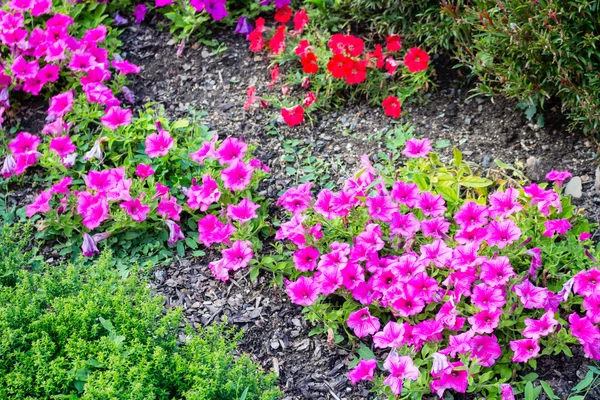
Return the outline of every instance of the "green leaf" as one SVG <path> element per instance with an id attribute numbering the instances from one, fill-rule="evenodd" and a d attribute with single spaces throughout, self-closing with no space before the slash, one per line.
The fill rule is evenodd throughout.
<path id="1" fill-rule="evenodd" d="M 574 387 L 572 389 L 573 392 L 579 392 L 584 389 L 589 387 L 594 380 L 594 374 L 592 371 L 588 371 L 586 375 L 582 381 L 581 381 Z"/>
<path id="2" fill-rule="evenodd" d="M 250 280 L 254 282 L 258 277 L 260 270 L 261 269 L 257 266 L 251 269 L 249 274 Z"/>
<path id="3" fill-rule="evenodd" d="M 472 176 L 466 176 L 461 179 L 460 183 L 462 186 L 476 188 L 482 188 L 487 187 L 493 184 L 493 181 L 489 180 L 490 179 L 480 177 Z"/>
<path id="4" fill-rule="evenodd" d="M 188 127 L 189 125 L 189 121 L 186 119 L 181 119 L 176 121 L 171 125 L 171 129 L 173 130 Z"/>
<path id="5" fill-rule="evenodd" d="M 177 244 L 177 251 L 179 256 L 182 257 L 185 255 L 185 249 L 183 243 L 184 242 L 178 241 Z"/>
<path id="6" fill-rule="evenodd" d="M 367 359 L 365 360 L 371 359 L 375 359 L 376 357 L 372 350 L 366 346 L 362 343 L 357 351 L 357 352 L 361 359 Z"/>
<path id="7" fill-rule="evenodd" d="M 98 318 L 101 324 L 106 330 L 110 332 L 114 332 L 115 330 L 115 329 L 111 321 L 109 320 L 107 320 L 101 317 Z"/>
<path id="8" fill-rule="evenodd" d="M 440 139 L 442 140 L 438 140 L 434 145 L 435 148 L 437 149 L 441 149 L 449 147 L 451 144 L 450 140 L 446 139 Z"/>
<path id="9" fill-rule="evenodd" d="M 553 390 L 545 381 L 541 380 L 540 379 L 540 384 L 544 391 L 547 397 L 552 400 L 560 400 L 560 398 L 554 394 Z"/>
<path id="10" fill-rule="evenodd" d="M 198 242 L 192 238 L 190 237 L 186 237 L 185 241 L 186 245 L 192 249 L 192 250 L 196 250 L 198 247 Z"/>
<path id="11" fill-rule="evenodd" d="M 463 157 L 462 152 L 459 151 L 458 148 L 454 147 L 453 154 L 454 152 L 454 165 L 458 168 L 461 164 L 463 160 Z"/>
<path id="12" fill-rule="evenodd" d="M 532 120 L 533 116 L 536 114 L 537 110 L 536 106 L 534 105 L 530 105 L 525 111 L 525 115 L 528 120 Z"/>
<path id="13" fill-rule="evenodd" d="M 239 400 L 245 400 L 247 396 L 249 391 L 249 387 L 246 387 L 246 388 L 240 397 Z"/>

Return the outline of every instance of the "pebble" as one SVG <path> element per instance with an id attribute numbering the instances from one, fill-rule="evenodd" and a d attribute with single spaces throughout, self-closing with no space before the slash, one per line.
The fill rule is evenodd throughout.
<path id="1" fill-rule="evenodd" d="M 582 195 L 582 181 L 580 177 L 576 176 L 571 179 L 568 183 L 565 188 L 564 193 L 566 196 L 570 195 L 574 198 L 580 198 Z"/>

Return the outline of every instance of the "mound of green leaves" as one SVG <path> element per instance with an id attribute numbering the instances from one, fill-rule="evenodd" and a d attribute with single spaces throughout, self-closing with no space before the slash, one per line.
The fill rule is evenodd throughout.
<path id="1" fill-rule="evenodd" d="M 92 268 L 76 265 L 45 269 L 41 274 L 20 269 L 14 281 L 0 281 L 0 398 L 22 399 L 43 398 L 126 399 L 189 399 L 206 400 L 257 399 L 266 400 L 278 398 L 279 393 L 274 384 L 275 376 L 264 374 L 247 356 L 233 357 L 239 335 L 218 325 L 194 332 L 190 329 L 180 330 L 183 320 L 179 309 L 163 313 L 163 298 L 152 296 L 144 281 L 134 275 L 122 280 L 110 265 L 110 255 L 103 255 Z M 0 243 L 7 244 L 6 238 L 19 228 L 3 228 Z M 12 258 L 18 264 L 17 256 Z"/>

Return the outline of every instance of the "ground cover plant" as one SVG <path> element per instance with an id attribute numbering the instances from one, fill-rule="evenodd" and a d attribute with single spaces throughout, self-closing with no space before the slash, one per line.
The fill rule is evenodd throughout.
<path id="1" fill-rule="evenodd" d="M 247 36 L 251 52 L 267 50 L 273 59 L 271 73 L 272 80 L 268 87 L 273 87 L 282 79 L 281 89 L 283 97 L 271 96 L 257 96 L 255 86 L 247 90 L 248 99 L 244 107 L 248 111 L 254 103 L 264 107 L 270 104 L 280 107 L 283 120 L 291 127 L 301 124 L 304 120 L 305 114 L 317 108 L 325 109 L 342 104 L 349 99 L 365 99 L 384 108 L 386 116 L 400 118 L 402 102 L 429 86 L 430 82 L 426 71 L 429 64 L 429 54 L 417 47 L 403 50 L 401 37 L 395 34 L 387 35 L 384 44 L 376 44 L 369 52 L 362 38 L 349 34 L 331 34 L 311 27 L 307 11 L 303 8 L 294 12 L 288 5 L 277 7 L 274 17 L 277 27 L 268 28 L 264 17 L 256 19 L 254 27 L 245 16 L 239 20 L 236 32 Z M 292 91 L 300 91 L 300 97 Z M 286 72 L 282 73 L 280 68 L 284 68 Z"/>
<path id="2" fill-rule="evenodd" d="M 183 320 L 179 309 L 163 312 L 163 299 L 150 293 L 145 281 L 135 273 L 123 280 L 111 265 L 109 252 L 103 255 L 90 267 L 78 263 L 56 267 L 42 265 L 39 273 L 23 270 L 22 254 L 26 254 L 21 246 L 4 247 L 23 227 L 3 225 L 0 230 L 2 251 L 10 253 L 2 262 L 13 262 L 14 279 L 0 281 L 0 348 L 3 355 L 0 361 L 0 396 L 4 398 L 73 398 L 168 399 L 174 398 L 227 400 L 232 399 L 274 399 L 280 396 L 274 385 L 274 375 L 266 375 L 246 356 L 234 357 L 236 342 L 241 336 L 224 326 L 215 325 L 195 331 L 180 328 Z"/>
<path id="3" fill-rule="evenodd" d="M 571 176 L 567 171 L 550 173 L 547 177 L 554 185 L 536 184 L 522 185 L 508 174 L 499 174 L 494 180 L 476 175 L 455 149 L 453 163 L 446 166 L 434 152 L 428 139 L 409 139 L 403 152 L 408 159 L 403 167 L 396 169 L 382 164 L 375 167 L 364 156 L 361 170 L 347 181 L 338 193 L 324 188 L 313 199 L 310 182 L 288 190 L 277 202 L 292 217 L 281 224 L 276 237 L 293 250 L 291 277 L 286 286 L 291 300 L 305 307 L 306 318 L 323 324 L 315 332 L 329 332 L 332 341 L 342 340 L 341 332 L 371 344 L 377 349 L 389 350 L 382 361 L 362 344 L 349 377 L 353 383 L 363 380 L 374 381 L 376 389 L 391 396 L 416 399 L 433 392 L 441 398 L 446 390 L 506 399 L 515 394 L 541 389 L 521 380 L 515 371 L 536 367 L 536 357 L 545 354 L 571 354 L 570 345 L 581 344 L 588 358 L 599 359 L 600 332 L 596 313 L 597 263 L 587 220 L 575 214 L 569 198 L 560 195 L 562 183 Z"/>
<path id="4" fill-rule="evenodd" d="M 269 232 L 263 198 L 257 195 L 258 184 L 268 173 L 268 168 L 252 156 L 252 149 L 242 140 L 231 137 L 220 140 L 217 134 L 199 123 L 200 114 L 192 114 L 193 118 L 169 122 L 158 109 L 146 108 L 128 125 L 113 129 L 100 128 L 93 145 L 86 153 L 80 152 L 71 168 L 64 167 L 53 145 L 58 140 L 70 137 L 60 136 L 52 138 L 49 145 L 43 143 L 38 150 L 42 152 L 41 165 L 47 169 L 44 179 L 53 185 L 39 193 L 33 202 L 25 208 L 26 216 L 35 220 L 40 232 L 36 236 L 46 240 L 57 240 L 61 254 L 74 258 L 81 254 L 89 257 L 100 253 L 99 243 L 116 247 L 130 256 L 137 254 L 146 257 L 157 252 L 167 258 L 172 253 L 164 248 L 165 243 L 176 247 L 181 256 L 188 247 L 197 257 L 206 254 L 200 249 L 200 242 L 206 249 L 214 244 L 223 247 L 223 259 L 210 263 L 215 275 L 224 280 L 228 279 L 228 271 L 245 268 L 253 258 L 254 252 L 262 249 L 259 232 Z M 8 146 L 23 147 L 23 142 L 40 140 L 35 135 L 20 132 Z M 90 144 L 79 140 L 91 135 L 72 136 L 74 148 L 84 148 Z"/>

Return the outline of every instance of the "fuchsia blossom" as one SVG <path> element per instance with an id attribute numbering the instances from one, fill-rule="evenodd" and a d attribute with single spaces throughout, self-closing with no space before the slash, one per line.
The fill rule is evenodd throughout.
<path id="1" fill-rule="evenodd" d="M 374 359 L 367 360 L 362 360 L 348 373 L 348 377 L 354 386 L 359 381 L 365 380 L 368 381 L 372 381 L 374 376 L 374 372 L 377 366 L 377 361 Z"/>
<path id="2" fill-rule="evenodd" d="M 518 200 L 519 196 L 518 190 L 511 188 L 507 188 L 505 192 L 496 192 L 489 196 L 489 201 L 490 205 L 489 209 L 491 218 L 495 218 L 500 217 L 505 218 L 524 209 Z"/>
<path id="3" fill-rule="evenodd" d="M 444 217 L 440 217 L 421 221 L 420 227 L 424 237 L 430 237 L 438 239 L 442 239 L 446 237 L 446 232 L 447 234 L 449 230 L 450 224 Z"/>
<path id="4" fill-rule="evenodd" d="M 398 205 L 393 202 L 389 196 L 377 196 L 373 197 L 366 197 L 366 203 L 369 214 L 373 219 L 378 220 L 385 222 L 390 222 L 393 214 L 398 211 Z"/>
<path id="5" fill-rule="evenodd" d="M 533 183 L 523 188 L 524 192 L 526 196 L 531 197 L 530 205 L 537 205 L 538 209 L 542 215 L 549 216 L 550 212 L 549 206 L 551 206 L 557 209 L 558 212 L 562 211 L 562 206 L 559 195 L 552 190 L 547 190 L 540 188 L 537 184 Z"/>
<path id="6" fill-rule="evenodd" d="M 526 326 L 522 333 L 526 338 L 535 339 L 546 336 L 553 332 L 558 324 L 558 321 L 554 319 L 554 312 L 548 311 L 538 320 L 526 318 L 524 322 Z"/>
<path id="7" fill-rule="evenodd" d="M 176 221 L 180 221 L 180 212 L 182 211 L 182 207 L 177 203 L 177 199 L 175 197 L 163 196 L 160 201 L 156 209 L 157 213 L 162 217 Z"/>
<path id="8" fill-rule="evenodd" d="M 384 381 L 385 385 L 389 386 L 393 393 L 397 395 L 401 394 L 403 384 L 402 380 L 404 379 L 417 380 L 419 376 L 419 369 L 414 364 L 413 360 L 408 356 L 400 356 L 394 351 L 392 351 L 385 360 L 383 368 L 390 372 Z"/>
<path id="9" fill-rule="evenodd" d="M 76 147 L 68 136 L 64 136 L 60 137 L 55 137 L 51 140 L 49 148 L 51 151 L 55 151 L 60 157 L 66 157 L 72 153 L 76 151 Z"/>
<path id="10" fill-rule="evenodd" d="M 434 195 L 429 192 L 423 192 L 420 197 L 417 203 L 418 208 L 422 210 L 423 214 L 430 217 L 438 217 L 443 216 L 446 210 L 445 203 L 441 195 Z"/>
<path id="11" fill-rule="evenodd" d="M 480 279 L 489 286 L 504 286 L 509 282 L 510 278 L 516 276 L 512 267 L 510 264 L 508 257 L 502 256 L 497 256 L 492 259 L 488 259 L 482 263 L 481 268 Z"/>
<path id="12" fill-rule="evenodd" d="M 327 189 L 323 189 L 318 195 L 316 201 L 313 206 L 313 209 L 319 214 L 320 214 L 329 220 L 332 220 L 340 215 L 335 211 L 332 202 L 334 195 L 331 191 Z"/>
<path id="13" fill-rule="evenodd" d="M 242 161 L 242 160 L 248 149 L 247 144 L 240 140 L 232 137 L 227 137 L 221 144 L 216 152 L 215 156 L 221 165 L 230 164 L 234 163 L 236 161 Z"/>
<path id="14" fill-rule="evenodd" d="M 164 221 L 169 229 L 169 236 L 168 243 L 171 245 L 175 244 L 178 240 L 182 240 L 186 239 L 182 232 L 180 226 L 175 222 L 171 220 L 168 219 Z"/>
<path id="15" fill-rule="evenodd" d="M 82 224 L 89 230 L 93 230 L 102 224 L 106 220 L 110 218 L 108 200 L 102 193 L 92 195 L 86 192 L 80 192 L 78 195 L 78 202 L 77 211 L 83 218 Z"/>
<path id="16" fill-rule="evenodd" d="M 508 219 L 500 221 L 492 221 L 488 228 L 488 236 L 486 240 L 490 247 L 496 245 L 500 249 L 502 249 L 518 240 L 521 236 L 521 229 L 517 226 L 513 220 Z"/>
<path id="17" fill-rule="evenodd" d="M 593 293 L 593 294 L 584 298 L 582 306 L 586 311 L 586 317 L 590 319 L 592 323 L 596 324 L 600 322 L 600 293 Z"/>
<path id="18" fill-rule="evenodd" d="M 238 205 L 234 205 L 230 204 L 227 207 L 227 217 L 233 220 L 236 220 L 243 224 L 257 217 L 256 211 L 261 207 L 247 198 L 243 198 Z"/>
<path id="19" fill-rule="evenodd" d="M 45 213 L 51 210 L 49 203 L 52 198 L 53 194 L 51 190 L 47 190 L 41 192 L 30 205 L 26 206 L 26 214 L 28 218 L 30 218 L 37 213 Z"/>
<path id="20" fill-rule="evenodd" d="M 420 248 L 421 254 L 418 260 L 423 262 L 427 265 L 432 262 L 436 267 L 441 268 L 445 267 L 449 263 L 453 256 L 453 252 L 451 248 L 449 248 L 445 242 L 437 238 L 433 243 L 426 245 L 422 245 Z"/>
<path id="21" fill-rule="evenodd" d="M 404 325 L 393 321 L 389 321 L 385 326 L 382 331 L 376 333 L 373 337 L 373 343 L 376 348 L 397 348 L 401 347 L 404 341 Z"/>
<path id="22" fill-rule="evenodd" d="M 416 184 L 401 182 L 403 181 L 398 181 L 394 183 L 392 190 L 390 194 L 395 201 L 401 204 L 403 204 L 410 208 L 414 208 L 417 204 L 420 199 L 420 192 Z"/>
<path id="23" fill-rule="evenodd" d="M 501 391 L 501 396 L 502 396 L 501 400 L 515 400 L 514 393 L 512 387 L 508 384 L 502 384 L 500 385 Z"/>
<path id="24" fill-rule="evenodd" d="M 237 160 L 228 167 L 221 171 L 221 176 L 225 188 L 230 190 L 237 191 L 245 190 L 251 182 L 253 172 L 253 168 L 249 165 L 240 160 Z"/>
<path id="25" fill-rule="evenodd" d="M 63 194 L 67 194 L 71 191 L 67 188 L 72 184 L 72 178 L 70 177 L 65 176 L 58 182 L 51 187 L 50 192 L 54 193 Z"/>
<path id="26" fill-rule="evenodd" d="M 567 170 L 559 172 L 560 171 L 553 170 L 547 174 L 546 177 L 547 180 L 555 182 L 555 184 L 559 187 L 561 187 L 563 182 L 567 179 L 571 178 L 572 174 L 568 171 Z"/>
<path id="27" fill-rule="evenodd" d="M 471 324 L 473 332 L 480 334 L 491 334 L 498 326 L 500 317 L 504 312 L 500 309 L 486 309 L 476 314 L 472 317 L 468 317 L 468 322 Z"/>
<path id="28" fill-rule="evenodd" d="M 122 209 L 135 221 L 140 222 L 144 221 L 150 211 L 150 206 L 142 203 L 141 199 L 145 194 L 143 193 L 135 199 L 122 202 L 119 206 Z"/>
<path id="29" fill-rule="evenodd" d="M 450 367 L 443 370 L 438 374 L 434 374 L 433 376 L 439 379 L 433 380 L 430 384 L 431 390 L 437 394 L 442 399 L 444 391 L 448 389 L 452 389 L 460 393 L 465 393 L 468 386 L 468 371 L 464 368 L 464 364 L 460 361 L 458 362 L 450 363 Z"/>
<path id="30" fill-rule="evenodd" d="M 599 291 L 600 279 L 600 270 L 598 270 L 598 266 L 594 268 L 586 271 L 581 271 L 575 275 L 573 285 L 573 290 L 575 293 L 585 297 L 589 296 Z"/>
<path id="31" fill-rule="evenodd" d="M 486 310 L 493 311 L 502 308 L 506 302 L 506 300 L 503 289 L 497 286 L 495 287 L 489 286 L 483 283 L 474 286 L 471 298 L 471 300 L 474 306 L 482 310 Z"/>
<path id="32" fill-rule="evenodd" d="M 486 225 L 488 221 L 489 212 L 487 207 L 476 203 L 471 201 L 464 204 L 454 215 L 454 219 L 458 224 L 461 228 L 466 229 L 470 228 L 479 227 Z"/>
<path id="33" fill-rule="evenodd" d="M 502 354 L 501 348 L 495 335 L 488 336 L 482 335 L 484 336 L 475 336 L 471 341 L 472 350 L 471 359 L 477 358 L 477 363 L 485 367 L 491 367 Z"/>
<path id="34" fill-rule="evenodd" d="M 50 100 L 50 106 L 48 110 L 48 115 L 58 118 L 62 117 L 72 110 L 74 102 L 74 93 L 72 89 L 68 91 L 54 96 Z"/>
<path id="35" fill-rule="evenodd" d="M 174 139 L 170 135 L 170 133 L 163 129 L 161 123 L 156 121 L 156 126 L 159 132 L 151 134 L 146 137 L 145 144 L 146 147 L 145 150 L 147 154 L 150 158 L 153 158 L 165 156 L 174 145 Z"/>
<path id="36" fill-rule="evenodd" d="M 532 248 L 528 250 L 527 249 L 527 254 L 532 256 L 532 259 L 530 264 L 530 268 L 528 272 L 529 275 L 534 279 L 536 278 L 538 269 L 542 266 L 541 249 L 539 248 Z"/>
<path id="37" fill-rule="evenodd" d="M 153 175 L 155 172 L 153 169 L 151 164 L 145 165 L 147 164 L 139 164 L 137 165 L 135 174 L 140 177 L 140 178 L 145 179 Z"/>
<path id="38" fill-rule="evenodd" d="M 312 196 L 310 190 L 313 184 L 312 182 L 308 182 L 289 189 L 278 198 L 276 205 L 282 207 L 286 210 L 294 214 L 305 211 L 309 207 L 312 200 Z"/>
<path id="39" fill-rule="evenodd" d="M 131 123 L 132 113 L 130 109 L 123 109 L 118 106 L 111 106 L 105 111 L 105 115 L 101 119 L 102 124 L 106 127 L 111 130 L 115 130 L 119 127 L 128 125 Z"/>
<path id="40" fill-rule="evenodd" d="M 200 211 L 206 211 L 211 205 L 219 200 L 221 196 L 216 180 L 213 179 L 211 175 L 207 173 L 202 178 L 202 185 L 196 185 L 195 180 L 192 182 L 192 186 L 184 193 L 188 197 L 187 204 L 191 209 L 195 210 L 200 209 Z"/>
<path id="41" fill-rule="evenodd" d="M 198 223 L 199 241 L 203 243 L 207 248 L 213 243 L 230 243 L 230 237 L 236 230 L 236 228 L 229 224 L 224 224 L 213 215 L 212 214 L 208 214 L 199 220 Z"/>
<path id="42" fill-rule="evenodd" d="M 368 307 L 362 309 L 351 313 L 348 318 L 346 322 L 349 328 L 353 329 L 356 336 L 360 338 L 371 335 L 377 332 L 380 327 L 380 323 L 378 318 L 372 316 L 369 312 Z"/>
<path id="43" fill-rule="evenodd" d="M 320 288 L 316 279 L 303 276 L 301 276 L 294 282 L 286 281 L 286 290 L 292 302 L 299 305 L 308 306 L 314 304 L 320 293 Z"/>
<path id="44" fill-rule="evenodd" d="M 226 262 L 225 267 L 226 269 L 235 271 L 243 268 L 247 267 L 249 263 L 253 258 L 254 254 L 251 243 L 249 241 L 239 240 L 234 242 L 231 247 L 222 251 L 223 258 Z"/>
<path id="45" fill-rule="evenodd" d="M 84 231 L 83 235 L 83 241 L 81 249 L 82 249 L 82 253 L 84 257 L 91 257 L 96 254 L 100 254 L 97 244 L 101 241 L 109 237 L 112 234 L 109 232 L 100 233 L 92 236 L 85 232 Z"/>
<path id="46" fill-rule="evenodd" d="M 537 356 L 540 350 L 539 344 L 537 339 L 523 339 L 519 340 L 510 341 L 510 347 L 514 354 L 512 360 L 514 362 L 526 362 L 530 359 Z"/>
<path id="47" fill-rule="evenodd" d="M 190 154 L 190 158 L 194 161 L 198 162 L 201 166 L 206 158 L 216 158 L 217 156 L 215 148 L 216 143 L 218 139 L 218 135 L 216 132 L 210 142 L 204 142 L 199 150 L 195 152 Z"/>
<path id="48" fill-rule="evenodd" d="M 294 265 L 297 270 L 302 272 L 311 271 L 317 268 L 317 263 L 320 254 L 318 250 L 312 247 L 304 247 L 296 251 L 293 256 Z"/>
<path id="49" fill-rule="evenodd" d="M 412 213 L 402 214 L 395 212 L 392 216 L 390 223 L 390 232 L 395 235 L 400 235 L 407 239 L 414 237 L 417 232 L 421 229 L 421 224 L 417 218 Z"/>
<path id="50" fill-rule="evenodd" d="M 545 230 L 542 235 L 548 237 L 552 237 L 556 234 L 565 234 L 572 227 L 569 221 L 565 219 L 559 219 L 557 220 L 549 220 L 544 222 L 544 226 Z"/>
<path id="51" fill-rule="evenodd" d="M 528 309 L 533 308 L 541 309 L 544 308 L 548 294 L 548 289 L 534 286 L 529 280 L 525 280 L 520 284 L 513 287 L 512 291 L 516 293 L 524 307 Z"/>
<path id="52" fill-rule="evenodd" d="M 302 224 L 306 217 L 300 214 L 295 214 L 290 221 L 281 224 L 279 229 L 276 233 L 275 239 L 278 240 L 284 239 L 288 239 L 298 246 L 303 246 L 306 242 L 306 230 Z"/>
<path id="53" fill-rule="evenodd" d="M 402 152 L 402 154 L 409 158 L 422 158 L 427 156 L 432 149 L 430 140 L 426 138 L 420 139 L 412 138 L 414 139 L 409 139 L 406 143 L 405 149 Z"/>
<path id="54" fill-rule="evenodd" d="M 133 64 L 128 61 L 124 60 L 125 61 L 119 61 L 113 60 L 112 63 L 113 67 L 117 69 L 119 73 L 125 75 L 133 73 L 139 73 L 141 69 L 140 68 L 139 66 Z"/>

